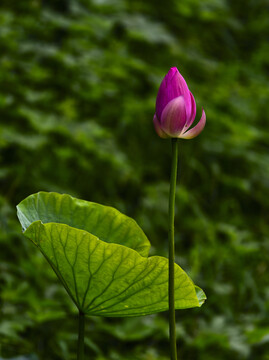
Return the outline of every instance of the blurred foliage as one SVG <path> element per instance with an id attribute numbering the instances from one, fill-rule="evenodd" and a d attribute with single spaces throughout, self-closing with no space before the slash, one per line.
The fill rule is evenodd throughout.
<path id="1" fill-rule="evenodd" d="M 202 308 L 177 312 L 179 358 L 191 360 L 227 360 L 269 360 L 269 279 L 268 275 L 269 253 L 269 144 L 268 119 L 269 31 L 268 0 L 172 0 L 168 2 L 152 0 L 2 0 L 0 6 L 0 42 L 1 46 L 0 69 L 0 185 L 0 358 L 19 360 L 75 359 L 77 326 L 75 309 L 45 261 L 32 244 L 24 239 L 15 212 L 15 205 L 28 195 L 40 190 L 65 192 L 77 197 L 113 206 L 137 220 L 153 244 L 152 254 L 167 255 L 167 206 L 170 166 L 170 144 L 155 135 L 152 124 L 156 94 L 162 78 L 171 66 L 177 66 L 185 78 L 197 101 L 199 117 L 203 105 L 208 119 L 205 131 L 193 141 L 180 141 L 180 185 L 177 189 L 176 230 L 177 261 L 206 292 L 208 300 Z M 159 315 L 133 319 L 104 319 L 93 317 L 87 320 L 86 358 L 98 360 L 168 360 L 168 339 L 167 312 Z"/>

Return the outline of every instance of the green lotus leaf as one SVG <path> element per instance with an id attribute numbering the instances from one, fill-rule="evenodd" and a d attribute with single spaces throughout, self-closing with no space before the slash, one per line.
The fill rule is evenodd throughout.
<path id="1" fill-rule="evenodd" d="M 168 310 L 168 259 L 159 256 L 147 257 L 143 256 L 136 250 L 125 245 L 124 235 L 118 243 L 111 243 L 111 236 L 114 240 L 116 236 L 112 229 L 116 220 L 118 225 L 115 229 L 116 233 L 124 234 L 118 229 L 130 219 L 113 209 L 117 219 L 112 221 L 113 213 L 109 207 L 110 222 L 105 220 L 103 226 L 110 224 L 110 230 L 102 228 L 97 219 L 102 222 L 105 217 L 103 214 L 107 207 L 100 206 L 94 207 L 95 211 L 100 211 L 102 215 L 99 216 L 87 209 L 87 204 L 91 208 L 94 204 L 72 198 L 70 196 L 51 193 L 41 193 L 30 196 L 18 205 L 18 215 L 24 231 L 24 235 L 33 241 L 43 254 L 52 267 L 68 293 L 80 311 L 89 315 L 108 316 L 113 317 L 140 316 Z M 188 275 L 175 263 L 175 308 L 180 309 L 201 306 L 205 299 L 203 291 L 194 285 Z M 148 247 L 148 241 L 142 231 L 134 221 L 129 221 L 128 225 L 132 227 L 129 231 L 124 230 L 126 234 L 126 244 L 138 244 L 135 235 L 136 231 L 141 244 L 146 242 Z M 87 214 L 92 214 L 96 227 L 90 225 L 91 221 L 81 210 L 80 205 Z M 75 220 L 72 220 L 72 214 L 70 209 L 77 209 L 77 203 L 82 217 L 81 221 L 77 213 L 73 213 Z M 96 236 L 96 228 L 99 233 L 108 236 L 104 241 Z M 49 204 L 47 216 L 45 204 Z M 90 226 L 95 233 L 89 233 Z M 128 233 L 131 236 L 132 240 L 128 239 Z M 135 246 L 141 250 L 143 246 Z M 74 227 L 75 222 L 80 227 Z M 65 210 L 67 213 L 65 221 Z"/>
<path id="2" fill-rule="evenodd" d="M 150 247 L 150 243 L 146 236 L 142 230 L 133 219 L 124 215 L 114 208 L 87 201 L 77 199 L 68 195 L 55 193 L 39 192 L 28 197 L 18 205 L 18 217 L 24 230 L 32 223 L 40 219 L 43 224 L 52 222 L 65 224 L 78 229 L 84 230 L 94 235 L 105 242 L 121 244 L 131 248 L 137 251 L 143 256 L 148 256 Z"/>

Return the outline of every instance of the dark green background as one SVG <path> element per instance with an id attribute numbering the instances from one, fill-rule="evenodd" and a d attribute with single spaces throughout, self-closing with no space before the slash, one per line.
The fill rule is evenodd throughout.
<path id="1" fill-rule="evenodd" d="M 0 205 L 0 358 L 43 360 L 75 359 L 77 326 L 75 309 L 46 262 L 30 242 L 22 237 L 14 206 L 28 195 L 40 190 L 64 192 L 77 197 L 113 206 L 137 220 L 153 244 L 151 254 L 167 255 L 167 206 L 170 166 L 170 141 L 157 138 L 152 125 L 156 96 L 160 82 L 171 66 L 178 66 L 196 100 L 199 120 L 203 106 L 207 116 L 206 128 L 196 139 L 180 141 L 180 180 L 176 196 L 176 260 L 206 292 L 208 300 L 202 308 L 177 312 L 179 360 L 269 360 L 269 281 L 268 273 L 269 255 L 269 136 L 268 127 L 269 31 L 268 0 L 182 0 L 178 1 L 134 0 L 2 0 L 0 7 L 0 184 L 1 188 Z M 142 318 L 128 319 L 91 318 L 87 320 L 86 359 L 99 360 L 168 360 L 168 336 L 167 313 Z"/>

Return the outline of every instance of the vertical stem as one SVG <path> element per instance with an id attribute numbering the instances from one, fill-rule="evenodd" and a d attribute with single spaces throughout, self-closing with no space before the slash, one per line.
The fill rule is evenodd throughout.
<path id="1" fill-rule="evenodd" d="M 175 310 L 174 289 L 174 266 L 175 258 L 174 235 L 174 216 L 175 200 L 176 184 L 177 174 L 178 152 L 178 139 L 172 137 L 172 159 L 171 174 L 170 183 L 169 206 L 169 320 L 170 342 L 170 354 L 171 360 L 177 360 L 176 334 Z"/>
<path id="2" fill-rule="evenodd" d="M 78 341 L 77 356 L 77 360 L 84 360 L 84 336 L 85 320 L 85 316 L 83 312 L 79 311 L 79 318 L 78 335 Z"/>

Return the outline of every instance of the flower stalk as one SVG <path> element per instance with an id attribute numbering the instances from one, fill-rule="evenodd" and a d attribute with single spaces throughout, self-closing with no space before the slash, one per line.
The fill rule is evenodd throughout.
<path id="1" fill-rule="evenodd" d="M 174 234 L 174 223 L 175 201 L 176 186 L 177 174 L 178 152 L 178 138 L 171 138 L 172 146 L 172 161 L 170 183 L 169 206 L 169 262 L 169 322 L 170 344 L 170 354 L 171 360 L 177 360 L 176 332 L 175 309 L 174 286 L 174 267 L 175 257 Z"/>
<path id="2" fill-rule="evenodd" d="M 77 360 L 84 360 L 84 338 L 85 320 L 85 315 L 83 312 L 79 311 L 79 316 L 78 335 L 78 341 L 77 356 Z"/>

